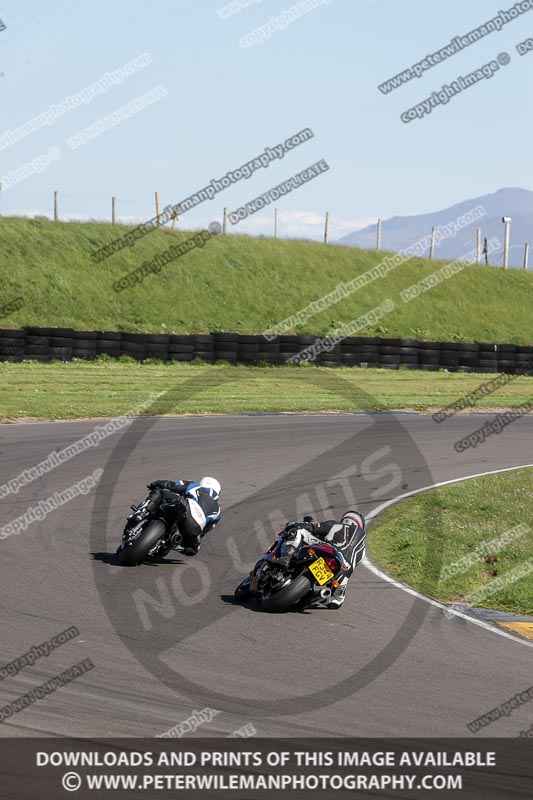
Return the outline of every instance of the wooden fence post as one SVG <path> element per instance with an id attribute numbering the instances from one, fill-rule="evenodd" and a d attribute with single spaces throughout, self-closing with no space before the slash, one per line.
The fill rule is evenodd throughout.
<path id="1" fill-rule="evenodd" d="M 379 252 L 381 249 L 381 218 L 378 218 L 377 225 L 377 241 L 376 248 Z"/>
<path id="2" fill-rule="evenodd" d="M 528 268 L 528 264 L 529 244 L 527 243 L 525 244 L 524 253 L 524 262 L 523 267 L 526 271 Z"/>
<path id="3" fill-rule="evenodd" d="M 324 244 L 328 244 L 328 239 L 329 219 L 329 212 L 330 211 L 326 212 L 325 220 L 324 239 Z"/>
<path id="4" fill-rule="evenodd" d="M 160 226 L 160 218 L 159 220 L 160 212 L 159 194 L 157 190 L 155 193 L 155 200 L 156 212 L 157 220 L 156 224 L 159 229 Z"/>
<path id="5" fill-rule="evenodd" d="M 435 235 L 435 227 L 432 227 L 431 238 L 430 245 L 429 260 L 433 260 L 434 253 Z"/>

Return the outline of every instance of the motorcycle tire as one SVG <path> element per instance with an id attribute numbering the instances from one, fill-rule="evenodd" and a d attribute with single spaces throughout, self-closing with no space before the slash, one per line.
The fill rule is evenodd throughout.
<path id="1" fill-rule="evenodd" d="M 263 597 L 261 603 L 263 610 L 280 613 L 285 612 L 305 596 L 311 589 L 311 580 L 303 573 L 293 581 L 268 597 Z"/>
<path id="2" fill-rule="evenodd" d="M 238 601 L 243 601 L 249 599 L 251 594 L 250 589 L 251 578 L 248 575 L 237 587 L 234 592 L 234 599 Z"/>
<path id="3" fill-rule="evenodd" d="M 149 552 L 156 543 L 165 533 L 166 529 L 164 523 L 160 520 L 152 520 L 133 541 L 124 543 L 118 554 L 119 563 L 123 566 L 135 566 L 140 564 L 147 556 Z"/>

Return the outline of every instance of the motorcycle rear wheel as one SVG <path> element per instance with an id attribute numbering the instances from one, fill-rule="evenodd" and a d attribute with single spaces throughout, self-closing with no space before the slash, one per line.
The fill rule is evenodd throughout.
<path id="1" fill-rule="evenodd" d="M 278 591 L 266 597 L 263 597 L 261 603 L 263 609 L 270 612 L 274 612 L 283 613 L 300 600 L 311 590 L 311 581 L 304 573 Z"/>
<path id="2" fill-rule="evenodd" d="M 118 559 L 120 564 L 124 566 L 135 566 L 140 564 L 147 556 L 149 552 L 159 539 L 164 535 L 166 530 L 165 525 L 161 520 L 154 520 L 149 522 L 140 534 L 130 543 L 126 542 L 118 552 Z"/>

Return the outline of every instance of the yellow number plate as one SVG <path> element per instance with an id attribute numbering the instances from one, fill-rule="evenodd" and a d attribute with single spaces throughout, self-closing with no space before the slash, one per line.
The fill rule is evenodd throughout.
<path id="1" fill-rule="evenodd" d="M 334 575 L 334 574 L 327 566 L 324 560 L 324 558 L 320 557 L 309 566 L 309 569 L 312 573 L 320 586 L 328 582 Z"/>

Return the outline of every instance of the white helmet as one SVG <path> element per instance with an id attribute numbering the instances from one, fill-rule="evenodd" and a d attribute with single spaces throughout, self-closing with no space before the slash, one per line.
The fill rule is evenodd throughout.
<path id="1" fill-rule="evenodd" d="M 344 525 L 360 527 L 364 529 L 366 525 L 366 521 L 364 516 L 359 512 L 350 510 L 343 515 L 340 521 Z"/>
<path id="2" fill-rule="evenodd" d="M 203 477 L 199 482 L 201 486 L 205 488 L 214 490 L 216 494 L 220 494 L 221 490 L 221 486 L 218 480 L 214 478 L 210 477 Z"/>

